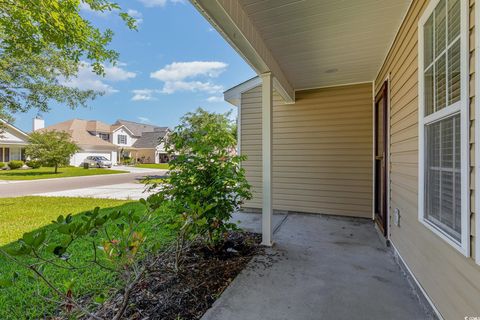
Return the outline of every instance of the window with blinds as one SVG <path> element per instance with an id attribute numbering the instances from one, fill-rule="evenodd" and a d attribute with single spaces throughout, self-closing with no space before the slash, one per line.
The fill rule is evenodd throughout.
<path id="1" fill-rule="evenodd" d="M 425 213 L 428 220 L 440 228 L 453 238 L 460 242 L 461 238 L 461 191 L 460 144 L 460 118 L 458 114 L 440 121 L 435 122 L 426 126 L 426 140 L 428 144 L 426 158 L 426 199 L 425 204 L 426 208 Z"/>
<path id="2" fill-rule="evenodd" d="M 461 114 L 462 110 L 461 101 L 462 90 L 461 83 L 461 5 L 460 0 L 440 0 L 436 6 L 426 19 L 422 27 L 423 37 L 423 60 L 421 64 L 423 75 L 423 136 L 424 140 L 423 149 L 423 172 L 424 178 L 423 219 L 455 242 L 461 244 L 462 240 L 462 206 L 461 195 L 462 189 L 461 166 Z"/>

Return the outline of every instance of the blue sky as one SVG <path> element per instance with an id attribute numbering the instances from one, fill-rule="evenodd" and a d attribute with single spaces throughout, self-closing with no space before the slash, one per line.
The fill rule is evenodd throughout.
<path id="1" fill-rule="evenodd" d="M 111 124 L 117 119 L 124 119 L 172 127 L 176 125 L 182 115 L 199 107 L 216 112 L 226 112 L 233 108 L 221 99 L 223 91 L 255 75 L 253 71 L 187 0 L 123 0 L 118 3 L 139 20 L 139 31 L 130 31 L 116 14 L 101 14 L 90 12 L 86 7 L 81 13 L 100 28 L 110 27 L 115 33 L 111 47 L 120 53 L 119 63 L 115 67 L 106 66 L 107 75 L 103 79 L 91 74 L 87 64 L 83 67 L 77 79 L 70 81 L 68 85 L 86 88 L 95 88 L 103 90 L 108 93 L 89 103 L 89 107 L 71 110 L 64 106 L 52 104 L 50 112 L 41 114 L 48 125 L 74 118 L 89 119 L 97 119 Z M 26 131 L 31 131 L 32 118 L 36 115 L 35 109 L 27 113 L 15 114 L 15 125 Z"/>

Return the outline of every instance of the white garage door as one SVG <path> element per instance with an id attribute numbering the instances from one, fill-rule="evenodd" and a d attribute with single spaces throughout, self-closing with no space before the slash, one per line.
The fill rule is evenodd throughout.
<path id="1" fill-rule="evenodd" d="M 70 165 L 75 166 L 81 166 L 86 158 L 89 156 L 102 156 L 110 160 L 111 162 L 112 158 L 111 160 L 112 153 L 110 152 L 103 152 L 99 151 L 97 152 L 79 152 L 74 155 L 70 160 Z"/>

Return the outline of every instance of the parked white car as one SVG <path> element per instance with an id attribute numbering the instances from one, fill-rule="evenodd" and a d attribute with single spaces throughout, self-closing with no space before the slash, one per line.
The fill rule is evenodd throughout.
<path id="1" fill-rule="evenodd" d="M 112 162 L 105 157 L 101 156 L 89 156 L 84 160 L 84 164 L 88 164 L 89 167 L 106 168 L 106 167 L 111 168 L 112 166 Z"/>

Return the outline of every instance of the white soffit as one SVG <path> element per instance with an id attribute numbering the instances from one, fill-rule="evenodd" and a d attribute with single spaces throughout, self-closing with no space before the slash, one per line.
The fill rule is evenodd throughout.
<path id="1" fill-rule="evenodd" d="M 295 90 L 314 88 L 350 83 L 373 81 L 385 58 L 412 0 L 238 0 L 273 55 Z"/>
<path id="2" fill-rule="evenodd" d="M 261 78 L 257 76 L 250 79 L 231 88 L 224 92 L 224 100 L 238 107 L 240 107 L 241 99 L 241 94 L 258 86 L 262 84 Z"/>

